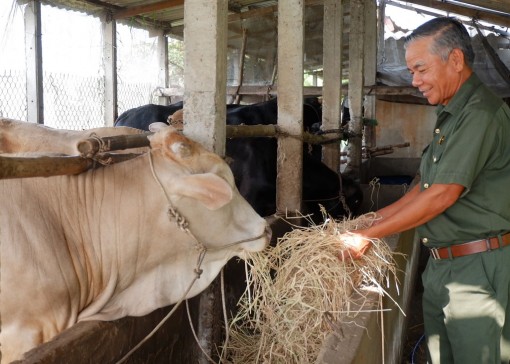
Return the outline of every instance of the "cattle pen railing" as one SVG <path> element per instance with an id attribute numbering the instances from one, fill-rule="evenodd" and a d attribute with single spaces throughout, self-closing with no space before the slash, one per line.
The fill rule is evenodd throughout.
<path id="1" fill-rule="evenodd" d="M 149 136 L 155 133 L 147 132 L 142 134 L 130 135 L 121 135 L 101 138 L 94 136 L 84 139 L 76 144 L 80 155 L 76 156 L 63 155 L 17 156 L 9 156 L 5 154 L 0 156 L 0 179 L 11 178 L 38 177 L 45 177 L 57 175 L 77 174 L 98 166 L 120 162 L 133 158 L 139 155 L 135 153 L 110 153 L 115 151 L 135 148 L 150 147 Z M 285 135 L 274 125 L 258 125 L 252 126 L 242 125 L 227 126 L 227 138 L 256 137 L 276 137 Z M 303 141 L 310 144 L 321 144 L 338 142 L 343 137 L 328 137 L 304 132 Z"/>
<path id="2" fill-rule="evenodd" d="M 147 137 L 153 134 L 151 131 L 134 135 L 122 135 L 100 138 L 95 136 L 84 139 L 76 144 L 80 155 L 78 156 L 61 155 L 24 157 L 4 155 L 0 156 L 0 179 L 8 178 L 45 177 L 56 175 L 77 174 L 101 165 L 121 162 L 140 155 L 135 153 L 127 153 L 119 154 L 114 152 L 120 150 L 145 147 L 149 147 L 150 143 Z M 304 143 L 318 145 L 338 143 L 347 136 L 341 129 L 332 131 L 338 135 L 332 136 L 320 135 L 304 132 L 302 137 L 293 136 L 283 132 L 275 125 L 226 125 L 226 135 L 227 139 L 236 138 L 259 137 L 272 137 L 277 138 L 282 136 L 302 139 Z M 400 144 L 373 148 L 365 150 L 365 157 L 369 158 L 384 154 L 392 153 L 394 149 L 408 147 L 409 143 Z"/>

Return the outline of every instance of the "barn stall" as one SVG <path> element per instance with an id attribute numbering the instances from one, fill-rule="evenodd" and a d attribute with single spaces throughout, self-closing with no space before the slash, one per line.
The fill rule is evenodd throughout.
<path id="1" fill-rule="evenodd" d="M 403 6 L 420 5 L 433 15 L 445 11 L 508 27 L 510 8 L 502 1 L 467 1 L 454 3 L 416 0 L 405 3 L 390 1 L 298 1 L 220 1 L 216 3 L 194 0 L 141 2 L 125 1 L 72 1 L 58 0 L 43 3 L 83 11 L 104 18 L 105 48 L 110 64 L 106 78 L 114 82 L 107 83 L 107 125 L 115 120 L 116 110 L 115 23 L 125 21 L 156 29 L 164 55 L 166 36 L 183 37 L 186 45 L 185 87 L 179 91 L 167 89 L 163 74 L 159 93 L 162 103 L 176 96 L 185 99 L 185 133 L 219 154 L 224 154 L 226 132 L 224 99 L 251 100 L 269 95 L 278 95 L 278 126 L 289 135 L 302 135 L 301 99 L 307 95 L 323 95 L 323 129 L 340 129 L 340 99 L 348 94 L 351 120 L 348 130 L 354 135 L 364 134 L 364 139 L 353 137 L 345 151 L 348 159 L 347 166 L 340 166 L 340 147 L 331 144 L 324 147 L 323 159 L 333 170 L 357 176 L 365 191 L 363 211 L 380 208 L 402 195 L 416 173 L 418 160 L 434 121 L 433 108 L 425 104 L 411 87 L 403 61 L 401 39 L 384 39 L 382 33 L 385 4 Z M 24 362 L 79 362 L 93 351 L 94 361 L 113 362 L 135 345 L 155 326 L 168 310 L 161 309 L 146 317 L 121 319 L 117 322 L 81 323 L 51 342 L 31 352 Z M 353 327 L 342 328 L 343 337 L 332 334 L 325 343 L 318 362 L 337 363 L 400 362 L 407 319 L 386 296 L 381 306 L 393 310 L 357 316 Z M 130 358 L 130 362 L 180 362 L 207 361 L 193 339 L 185 312 L 181 308 L 156 335 Z M 300 155 L 302 144 L 291 137 L 279 140 L 278 213 L 300 210 L 301 166 Z M 219 281 L 190 303 L 200 342 L 210 356 L 215 354 L 214 343 L 221 342 L 219 295 Z M 486 41 L 496 49 L 502 63 L 508 65 L 508 39 L 503 29 L 489 35 L 474 37 L 477 60 L 475 67 L 485 81 L 505 97 L 510 97 L 508 82 L 497 73 L 501 66 L 487 50 Z M 393 249 L 408 256 L 398 263 L 402 271 L 400 295 L 396 295 L 399 306 L 406 312 L 413 292 L 420 250 L 418 244 L 409 244 L 414 238 L 411 231 L 389 239 Z M 43 123 L 38 49 L 41 35 L 34 37 L 32 60 L 32 99 L 27 120 Z M 252 85 L 243 71 L 243 62 L 250 54 L 250 48 L 259 52 L 252 57 L 268 60 L 264 85 Z M 302 76 L 305 70 L 314 72 L 323 78 L 323 86 L 303 88 Z M 38 1 L 27 2 L 27 18 L 37 36 Z M 243 56 L 231 64 L 225 62 L 229 46 Z M 274 218 L 275 235 L 280 237 L 289 226 Z M 237 70 L 235 84 L 227 85 L 228 67 Z M 387 157 L 371 158 L 378 150 L 392 153 Z M 377 125 L 364 125 L 364 120 L 377 120 Z M 411 146 L 400 149 L 394 147 L 408 142 Z M 340 87 L 344 78 L 349 80 L 348 86 Z M 377 307 L 379 296 L 375 294 L 373 307 Z M 384 182 L 396 177 L 397 182 Z"/>

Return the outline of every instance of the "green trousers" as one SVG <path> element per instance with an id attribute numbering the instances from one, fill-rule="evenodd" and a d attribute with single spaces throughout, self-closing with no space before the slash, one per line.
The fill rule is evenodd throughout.
<path id="1" fill-rule="evenodd" d="M 424 287 L 423 302 L 423 312 L 429 364 L 446 364 L 450 363 L 467 364 L 509 364 L 510 358 L 510 246 L 495 250 L 452 259 L 436 260 L 430 258 L 422 277 Z"/>

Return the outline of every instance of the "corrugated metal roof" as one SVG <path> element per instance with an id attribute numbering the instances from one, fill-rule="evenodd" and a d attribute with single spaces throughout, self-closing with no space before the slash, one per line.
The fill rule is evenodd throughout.
<path id="1" fill-rule="evenodd" d="M 168 35 L 180 38 L 183 34 L 184 0 L 41 0 L 45 4 L 69 10 L 81 11 L 94 16 L 105 17 L 136 27 L 164 29 Z M 486 22 L 484 29 L 490 29 L 492 23 L 496 34 L 504 40 L 492 39 L 491 43 L 506 66 L 510 68 L 510 56 L 507 48 L 510 23 L 510 0 L 409 0 L 405 1 L 393 0 L 378 0 L 379 5 L 384 4 L 412 9 L 417 13 L 433 15 L 459 15 L 468 19 Z M 276 45 L 275 41 L 276 35 L 277 0 L 229 0 L 229 46 L 240 48 L 243 29 L 249 29 L 249 46 L 246 53 L 256 57 L 266 57 L 274 54 Z M 322 66 L 322 38 L 323 0 L 305 0 L 305 70 L 320 70 Z M 398 59 L 399 64 L 384 61 L 378 65 L 379 81 L 400 86 L 409 86 L 408 76 L 401 69 L 406 71 L 404 59 Z M 348 71 L 349 0 L 343 0 L 344 11 L 343 58 L 343 71 L 346 78 Z M 485 78 L 495 83 L 495 88 L 502 91 L 505 96 L 510 96 L 510 89 L 498 74 L 488 74 Z M 401 29 L 398 23 L 393 21 L 395 28 L 392 37 L 397 40 L 405 34 L 406 29 Z M 391 46 L 402 46 L 397 42 L 387 39 L 384 51 L 387 55 L 392 54 Z M 487 67 L 479 72 L 490 73 L 494 71 Z"/>
<path id="2" fill-rule="evenodd" d="M 167 27 L 182 25 L 184 14 L 184 0 L 43 0 L 43 3 L 67 9 L 82 11 L 94 15 L 98 15 L 102 12 L 108 12 L 116 19 L 141 18 L 146 22 L 151 22 L 158 27 Z M 466 0 L 462 1 L 452 0 L 408 0 L 404 3 L 419 5 L 433 9 L 451 12 L 493 22 L 503 26 L 510 26 L 510 0 Z M 266 7 L 277 6 L 278 0 L 231 0 L 228 2 L 230 14 L 240 14 Z M 323 4 L 323 0 L 305 0 L 305 5 L 310 6 Z M 343 2 L 348 6 L 348 1 Z M 379 0 L 380 4 L 384 0 Z M 388 0 L 387 3 L 393 2 Z"/>

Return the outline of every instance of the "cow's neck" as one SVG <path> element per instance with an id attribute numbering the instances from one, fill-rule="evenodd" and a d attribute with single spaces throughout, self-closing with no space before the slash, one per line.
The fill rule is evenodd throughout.
<path id="1" fill-rule="evenodd" d="M 143 286 L 151 287 L 150 279 L 154 282 L 154 273 L 161 262 L 174 260 L 178 256 L 182 259 L 183 251 L 192 252 L 187 260 L 195 262 L 192 239 L 179 229 L 176 224 L 169 220 L 166 212 L 167 206 L 164 196 L 155 183 L 146 158 L 142 157 L 83 174 L 71 180 L 69 187 L 75 195 L 79 196 L 74 216 L 75 221 L 70 224 L 69 234 L 72 238 L 77 250 L 82 252 L 81 259 L 86 263 L 81 265 L 85 271 L 77 272 L 89 285 L 83 289 L 88 292 L 87 303 L 95 301 L 94 309 L 89 309 L 90 313 L 98 310 L 106 301 L 115 302 L 115 296 L 121 297 L 126 288 L 132 290 L 140 285 L 141 294 L 145 293 Z M 178 238 L 170 242 L 169 236 Z M 168 249 L 168 244 L 173 244 L 172 249 Z M 82 227 L 77 231 L 76 226 Z M 150 300 L 151 296 L 144 299 Z"/>
<path id="2" fill-rule="evenodd" d="M 170 220 L 167 213 L 168 205 L 166 198 L 154 180 L 146 156 L 91 172 L 87 174 L 84 181 L 78 180 L 76 187 L 78 195 L 83 196 L 82 209 L 88 212 L 87 223 L 81 226 L 96 227 L 86 231 L 81 231 L 82 237 L 77 239 L 78 244 L 84 245 L 86 241 L 93 241 L 92 245 L 83 247 L 86 257 L 90 295 L 88 301 L 93 303 L 80 315 L 80 319 L 88 318 L 113 319 L 127 315 L 141 315 L 163 306 L 176 302 L 188 288 L 194 277 L 198 254 L 193 237 L 181 230 L 174 221 Z M 211 282 L 225 262 L 224 252 L 207 254 L 204 264 L 207 264 L 207 269 L 193 286 L 190 294 L 195 295 Z M 156 169 L 159 161 L 155 155 Z"/>

